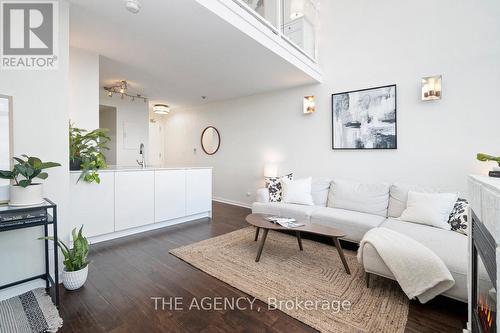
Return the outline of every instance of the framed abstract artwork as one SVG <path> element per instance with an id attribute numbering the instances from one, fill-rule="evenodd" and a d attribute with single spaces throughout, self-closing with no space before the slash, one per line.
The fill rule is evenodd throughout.
<path id="1" fill-rule="evenodd" d="M 332 94 L 332 147 L 334 150 L 341 149 L 397 149 L 397 121 L 396 112 L 397 108 L 396 95 L 396 84 L 378 87 Z"/>

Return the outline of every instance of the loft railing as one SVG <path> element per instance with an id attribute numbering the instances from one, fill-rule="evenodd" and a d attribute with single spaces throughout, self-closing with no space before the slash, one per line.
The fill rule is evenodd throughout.
<path id="1" fill-rule="evenodd" d="M 314 62 L 316 62 L 317 54 L 317 40 L 318 4 L 317 0 L 232 0 L 244 9 L 264 25 Z"/>

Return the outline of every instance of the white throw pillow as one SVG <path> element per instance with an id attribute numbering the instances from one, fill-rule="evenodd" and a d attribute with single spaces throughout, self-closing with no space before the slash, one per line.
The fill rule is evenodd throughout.
<path id="1" fill-rule="evenodd" d="M 290 203 L 306 205 L 314 205 L 313 199 L 311 193 L 312 182 L 312 178 L 310 176 L 309 178 L 293 180 L 285 179 L 282 180 L 282 202 L 286 203 Z"/>
<path id="2" fill-rule="evenodd" d="M 425 193 L 410 191 L 408 193 L 407 207 L 403 212 L 399 218 L 401 220 L 432 226 L 448 230 L 450 228 L 448 221 L 450 214 L 458 197 L 457 193 Z"/>

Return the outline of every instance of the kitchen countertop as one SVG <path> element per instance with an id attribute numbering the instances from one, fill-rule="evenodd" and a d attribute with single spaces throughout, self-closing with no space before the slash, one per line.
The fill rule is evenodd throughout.
<path id="1" fill-rule="evenodd" d="M 112 172 L 135 171 L 143 171 L 166 170 L 177 170 L 200 169 L 212 169 L 212 167 L 190 167 L 168 166 L 160 166 L 156 167 L 152 166 L 153 167 L 146 166 L 148 167 L 143 168 L 139 166 L 121 166 L 111 165 L 104 169 L 99 169 L 98 172 Z M 82 171 L 80 170 L 72 170 L 71 173 L 79 173 Z"/>

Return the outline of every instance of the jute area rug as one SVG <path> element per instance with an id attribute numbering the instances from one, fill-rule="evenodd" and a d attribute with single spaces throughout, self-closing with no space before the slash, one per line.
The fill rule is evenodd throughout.
<path id="1" fill-rule="evenodd" d="M 63 322 L 56 307 L 43 288 L 39 288 L 0 302 L 0 333 L 28 333 L 51 332 L 55 332 L 62 326 Z"/>
<path id="2" fill-rule="evenodd" d="M 354 251 L 345 251 L 346 258 L 351 271 L 351 276 L 346 274 L 337 252 L 333 246 L 303 239 L 304 252 L 299 250 L 296 238 L 282 233 L 270 231 L 259 263 L 254 262 L 259 242 L 254 242 L 255 228 L 249 227 L 173 250 L 170 253 L 222 281 L 250 295 L 304 323 L 322 332 L 403 332 L 407 321 L 409 301 L 396 283 L 387 279 L 379 278 L 371 278 L 370 288 L 367 288 L 363 269 L 357 261 Z"/>

